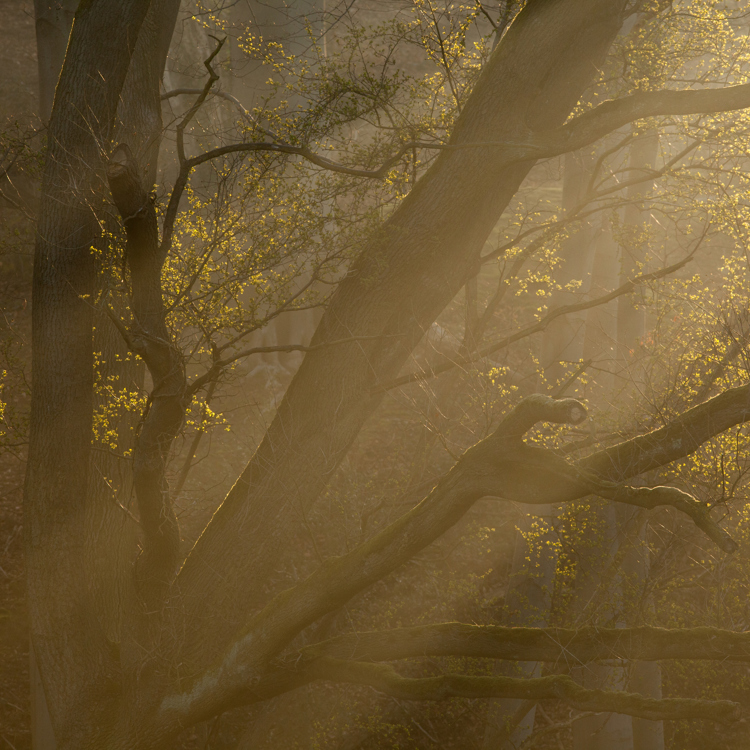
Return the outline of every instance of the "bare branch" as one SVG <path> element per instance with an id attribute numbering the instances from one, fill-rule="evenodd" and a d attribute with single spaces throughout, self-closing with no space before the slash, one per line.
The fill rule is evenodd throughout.
<path id="1" fill-rule="evenodd" d="M 545 158 L 577 150 L 593 143 L 602 137 L 636 120 L 659 116 L 680 116 L 735 111 L 750 108 L 750 83 L 716 89 L 643 92 L 626 97 L 607 101 L 549 133 L 538 135 L 536 139 L 536 158 Z"/>
<path id="2" fill-rule="evenodd" d="M 535 323 L 522 329 L 511 335 L 477 350 L 468 356 L 444 361 L 425 371 L 408 374 L 374 388 L 373 392 L 386 391 L 415 382 L 423 382 L 456 367 L 465 367 L 480 359 L 509 346 L 522 339 L 543 331 L 556 319 L 562 316 L 603 305 L 625 294 L 631 293 L 638 285 L 670 275 L 683 267 L 693 259 L 695 249 L 690 255 L 672 265 L 651 273 L 641 274 L 609 293 L 595 299 L 558 307 L 551 310 Z"/>
<path id="3" fill-rule="evenodd" d="M 230 93 L 223 91 L 219 89 L 209 92 L 214 96 L 225 99 L 235 105 L 245 120 L 254 127 L 258 128 L 261 132 L 275 140 L 278 140 L 278 136 L 272 131 L 262 127 L 257 120 L 244 106 L 239 99 Z M 182 87 L 165 92 L 161 96 L 162 101 L 175 97 L 185 95 L 195 95 L 203 93 L 203 89 Z"/>
<path id="4" fill-rule="evenodd" d="M 659 506 L 669 505 L 691 517 L 696 526 L 702 530 L 720 549 L 730 554 L 737 551 L 738 546 L 727 532 L 720 527 L 710 516 L 709 507 L 692 496 L 674 487 L 664 486 L 659 486 L 651 488 L 610 485 L 599 485 L 595 491 L 596 495 L 615 501 L 629 504 L 648 509 L 652 509 Z"/>
<path id="5" fill-rule="evenodd" d="M 388 695 L 407 700 L 438 701 L 453 697 L 482 698 L 559 699 L 580 711 L 614 712 L 651 720 L 702 719 L 728 724 L 742 718 L 739 704 L 729 701 L 712 701 L 689 699 L 672 699 L 656 700 L 629 693 L 585 689 L 568 676 L 556 675 L 529 679 L 505 677 L 490 677 L 447 674 L 434 677 L 414 678 L 404 677 L 389 665 L 321 658 L 305 670 L 306 681 L 320 680 L 369 686 Z"/>
<path id="6" fill-rule="evenodd" d="M 229 357 L 216 360 L 206 372 L 191 383 L 187 391 L 188 395 L 192 396 L 209 383 L 214 382 L 220 375 L 222 371 L 235 362 L 256 354 L 282 352 L 286 353 L 297 352 L 308 352 L 349 343 L 371 340 L 393 338 L 393 336 L 371 336 L 367 337 L 349 337 L 312 346 L 299 345 L 297 344 L 253 347 L 243 350 Z"/>
<path id="7" fill-rule="evenodd" d="M 715 628 L 666 629 L 649 627 L 623 628 L 609 628 L 585 627 L 580 629 L 479 626 L 460 623 L 443 623 L 416 627 L 348 634 L 305 648 L 283 660 L 282 666 L 289 667 L 289 662 L 308 661 L 322 656 L 359 661 L 389 661 L 417 657 L 454 656 L 522 661 L 538 661 L 573 667 L 594 661 L 615 659 L 649 661 L 668 659 L 699 659 L 722 661 L 750 662 L 750 633 L 732 632 Z"/>
<path id="8" fill-rule="evenodd" d="M 181 164 L 186 161 L 184 147 L 184 131 L 202 106 L 215 83 L 219 80 L 218 74 L 214 71 L 211 63 L 218 54 L 226 41 L 226 38 L 219 41 L 214 50 L 204 62 L 204 65 L 208 71 L 209 77 L 193 104 L 176 127 L 176 141 L 178 157 Z"/>

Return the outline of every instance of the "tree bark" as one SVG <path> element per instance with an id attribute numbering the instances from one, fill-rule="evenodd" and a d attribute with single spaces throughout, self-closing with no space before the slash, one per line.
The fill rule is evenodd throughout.
<path id="1" fill-rule="evenodd" d="M 107 144 L 113 127 L 117 104 L 141 23 L 149 6 L 141 0 L 83 3 L 77 14 L 50 121 L 34 264 L 32 357 L 33 387 L 24 513 L 26 564 L 31 635 L 59 748 L 104 747 L 99 740 L 112 718 L 112 706 L 118 695 L 118 668 L 113 648 L 96 616 L 86 581 L 86 516 L 92 425 L 92 304 L 95 292 L 95 265 L 91 247 L 100 232 L 93 210 L 101 199 L 101 144 Z"/>
<path id="2" fill-rule="evenodd" d="M 34 4 L 39 78 L 39 96 L 40 116 L 43 122 L 48 123 L 52 110 L 55 93 L 61 69 L 64 61 L 74 17 L 79 0 L 35 0 Z"/>
<path id="3" fill-rule="evenodd" d="M 484 242 L 532 163 L 511 162 L 503 149 L 481 148 L 443 152 L 360 256 L 338 288 L 316 332 L 313 344 L 350 336 L 388 336 L 365 345 L 342 346 L 334 353 L 307 355 L 259 449 L 191 553 L 177 581 L 188 627 L 180 652 L 190 663 L 208 665 L 244 617 L 223 617 L 210 624 L 211 645 L 206 649 L 200 625 L 205 614 L 229 599 L 243 602 L 246 607 L 257 607 L 275 587 L 273 571 L 280 568 L 279 550 L 290 551 L 285 541 L 297 532 L 289 522 L 288 507 L 307 508 L 314 502 L 365 421 L 380 402 L 381 395 L 372 393 L 373 386 L 395 376 L 431 322 L 473 273 Z M 477 142 L 515 137 L 561 124 L 596 73 L 597 66 L 618 30 L 624 2 L 554 0 L 529 6 L 521 12 L 496 49 L 458 120 L 450 143 Z"/>

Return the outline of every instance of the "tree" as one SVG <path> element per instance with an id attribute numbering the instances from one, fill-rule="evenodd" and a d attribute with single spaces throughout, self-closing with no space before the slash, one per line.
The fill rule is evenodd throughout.
<path id="1" fill-rule="evenodd" d="M 564 651 L 585 662 L 615 655 L 629 659 L 700 658 L 746 660 L 747 639 L 740 633 L 643 629 L 582 631 L 485 628 L 453 623 L 337 637 L 300 646 L 300 634 L 388 575 L 453 527 L 477 500 L 487 496 L 528 504 L 566 503 L 591 495 L 643 508 L 671 506 L 687 516 L 721 549 L 731 553 L 737 546 L 700 501 L 673 486 L 633 487 L 627 480 L 692 454 L 710 438 L 747 420 L 748 385 L 734 388 L 688 409 L 659 429 L 601 450 L 574 463 L 523 439 L 540 422 L 578 426 L 587 416 L 580 400 L 533 395 L 519 401 L 487 438 L 467 450 L 416 506 L 344 554 L 329 559 L 289 589 L 279 572 L 299 564 L 292 542 L 358 435 L 391 388 L 451 369 L 455 359 L 425 373 L 401 374 L 413 351 L 442 310 L 476 274 L 484 244 L 536 161 L 581 149 L 637 119 L 741 110 L 750 106 L 750 85 L 640 92 L 606 101 L 579 114 L 574 109 L 592 84 L 632 5 L 624 0 L 527 0 L 463 100 L 456 88 L 457 116 L 447 144 L 406 142 L 378 168 L 353 166 L 323 156 L 304 142 L 261 136 L 189 156 L 184 137 L 218 77 L 207 59 L 208 82 L 176 127 L 178 175 L 161 223 L 150 195 L 153 180 L 126 145 L 110 146 L 120 100 L 149 4 L 102 1 L 82 4 L 77 12 L 50 120 L 34 273 L 33 394 L 25 514 L 31 634 L 59 748 L 154 748 L 170 745 L 184 728 L 234 707 L 269 700 L 315 680 L 360 684 L 413 701 L 463 697 L 559 698 L 584 711 L 615 711 L 649 719 L 701 718 L 731 722 L 740 716 L 736 703 L 683 698 L 662 700 L 582 688 L 564 674 L 528 679 L 451 674 L 408 678 L 382 662 L 427 655 L 556 662 Z M 184 357 L 167 324 L 162 267 L 175 252 L 175 220 L 193 170 L 229 154 L 265 153 L 294 155 L 326 170 L 362 179 L 380 179 L 417 149 L 438 151 L 436 158 L 379 228 L 366 238 L 328 302 L 320 324 L 260 446 L 184 561 L 164 466 L 192 395 L 231 363 L 217 354 L 203 378 L 188 382 Z M 112 319 L 128 345 L 148 366 L 153 384 L 133 455 L 133 478 L 139 511 L 142 553 L 133 543 L 123 561 L 105 555 L 120 586 L 117 601 L 96 602 L 89 579 L 96 551 L 120 545 L 121 528 L 105 498 L 91 490 L 94 399 L 93 310 L 104 294 L 91 248 L 101 235 L 96 215 L 104 195 L 104 173 L 125 229 L 129 317 Z M 655 272 L 631 278 L 610 296 L 622 295 Z M 118 623 L 109 633 L 99 611 L 102 606 Z M 574 311 L 575 305 L 547 313 L 549 319 Z M 154 94 L 153 78 L 142 90 Z"/>

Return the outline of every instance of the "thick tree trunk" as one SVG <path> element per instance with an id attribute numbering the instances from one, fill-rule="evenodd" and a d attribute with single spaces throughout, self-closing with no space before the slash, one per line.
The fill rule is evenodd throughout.
<path id="1" fill-rule="evenodd" d="M 87 509 L 92 419 L 92 303 L 95 291 L 95 265 L 91 248 L 100 231 L 93 211 L 101 199 L 101 144 L 107 144 L 113 125 L 118 101 L 139 29 L 149 5 L 142 0 L 84 3 L 77 14 L 50 121 L 34 266 L 33 305 L 33 389 L 25 502 L 26 563 L 31 636 L 59 748 L 102 748 L 118 692 L 118 668 L 113 645 L 98 618 L 84 572 L 87 561 Z"/>
<path id="2" fill-rule="evenodd" d="M 55 0 L 35 0 L 34 6 L 39 80 L 39 114 L 43 122 L 47 123 L 51 114 L 55 91 L 64 59 L 74 15 L 78 0 L 66 0 L 62 2 Z M 33 750 L 55 750 L 56 746 L 55 740 L 40 674 L 34 652 L 33 644 L 30 644 L 29 654 L 30 662 L 30 674 L 32 737 Z"/>
<path id="3" fill-rule="evenodd" d="M 258 607 L 276 586 L 273 572 L 282 566 L 278 552 L 291 550 L 284 541 L 298 532 L 290 521 L 292 508 L 307 508 L 314 502 L 367 418 L 382 400 L 376 385 L 396 375 L 431 322 L 474 272 L 484 242 L 531 165 L 517 162 L 513 148 L 481 147 L 444 152 L 367 247 L 338 288 L 312 343 L 354 336 L 384 336 L 383 340 L 336 347 L 324 354 L 308 353 L 262 444 L 195 547 L 177 580 L 180 594 L 177 611 L 186 612 L 187 630 L 179 647 L 187 663 L 208 665 L 246 616 L 247 607 Z M 596 74 L 600 60 L 617 33 L 624 2 L 553 0 L 529 3 L 502 39 L 464 108 L 451 140 L 454 144 L 518 139 L 561 123 Z M 244 603 L 226 617 L 224 602 Z M 223 611 L 223 615 L 207 623 L 205 613 Z M 204 640 L 205 626 L 211 634 L 209 647 Z"/>
<path id="4" fill-rule="evenodd" d="M 48 123 L 52 110 L 55 92 L 65 56 L 71 29 L 76 9 L 79 4 L 78 0 L 35 0 L 34 4 L 39 78 L 39 113 L 43 122 Z"/>

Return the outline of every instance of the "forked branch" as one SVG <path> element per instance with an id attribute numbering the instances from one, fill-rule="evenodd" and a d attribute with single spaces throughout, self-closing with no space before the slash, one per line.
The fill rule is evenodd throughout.
<path id="1" fill-rule="evenodd" d="M 182 354 L 174 344 L 166 324 L 166 313 L 162 298 L 161 273 L 164 257 L 160 250 L 155 209 L 146 189 L 137 163 L 127 145 L 121 144 L 114 149 L 107 167 L 107 176 L 114 202 L 120 214 L 127 233 L 126 259 L 130 274 L 132 290 L 130 304 L 133 315 L 133 325 L 129 331 L 119 320 L 117 326 L 129 347 L 145 361 L 154 384 L 150 397 L 150 404 L 134 446 L 133 465 L 134 484 L 144 536 L 144 550 L 137 566 L 137 574 L 143 595 L 154 603 L 174 576 L 179 550 L 179 529 L 172 506 L 165 472 L 167 456 L 182 424 L 185 406 L 186 380 Z"/>

